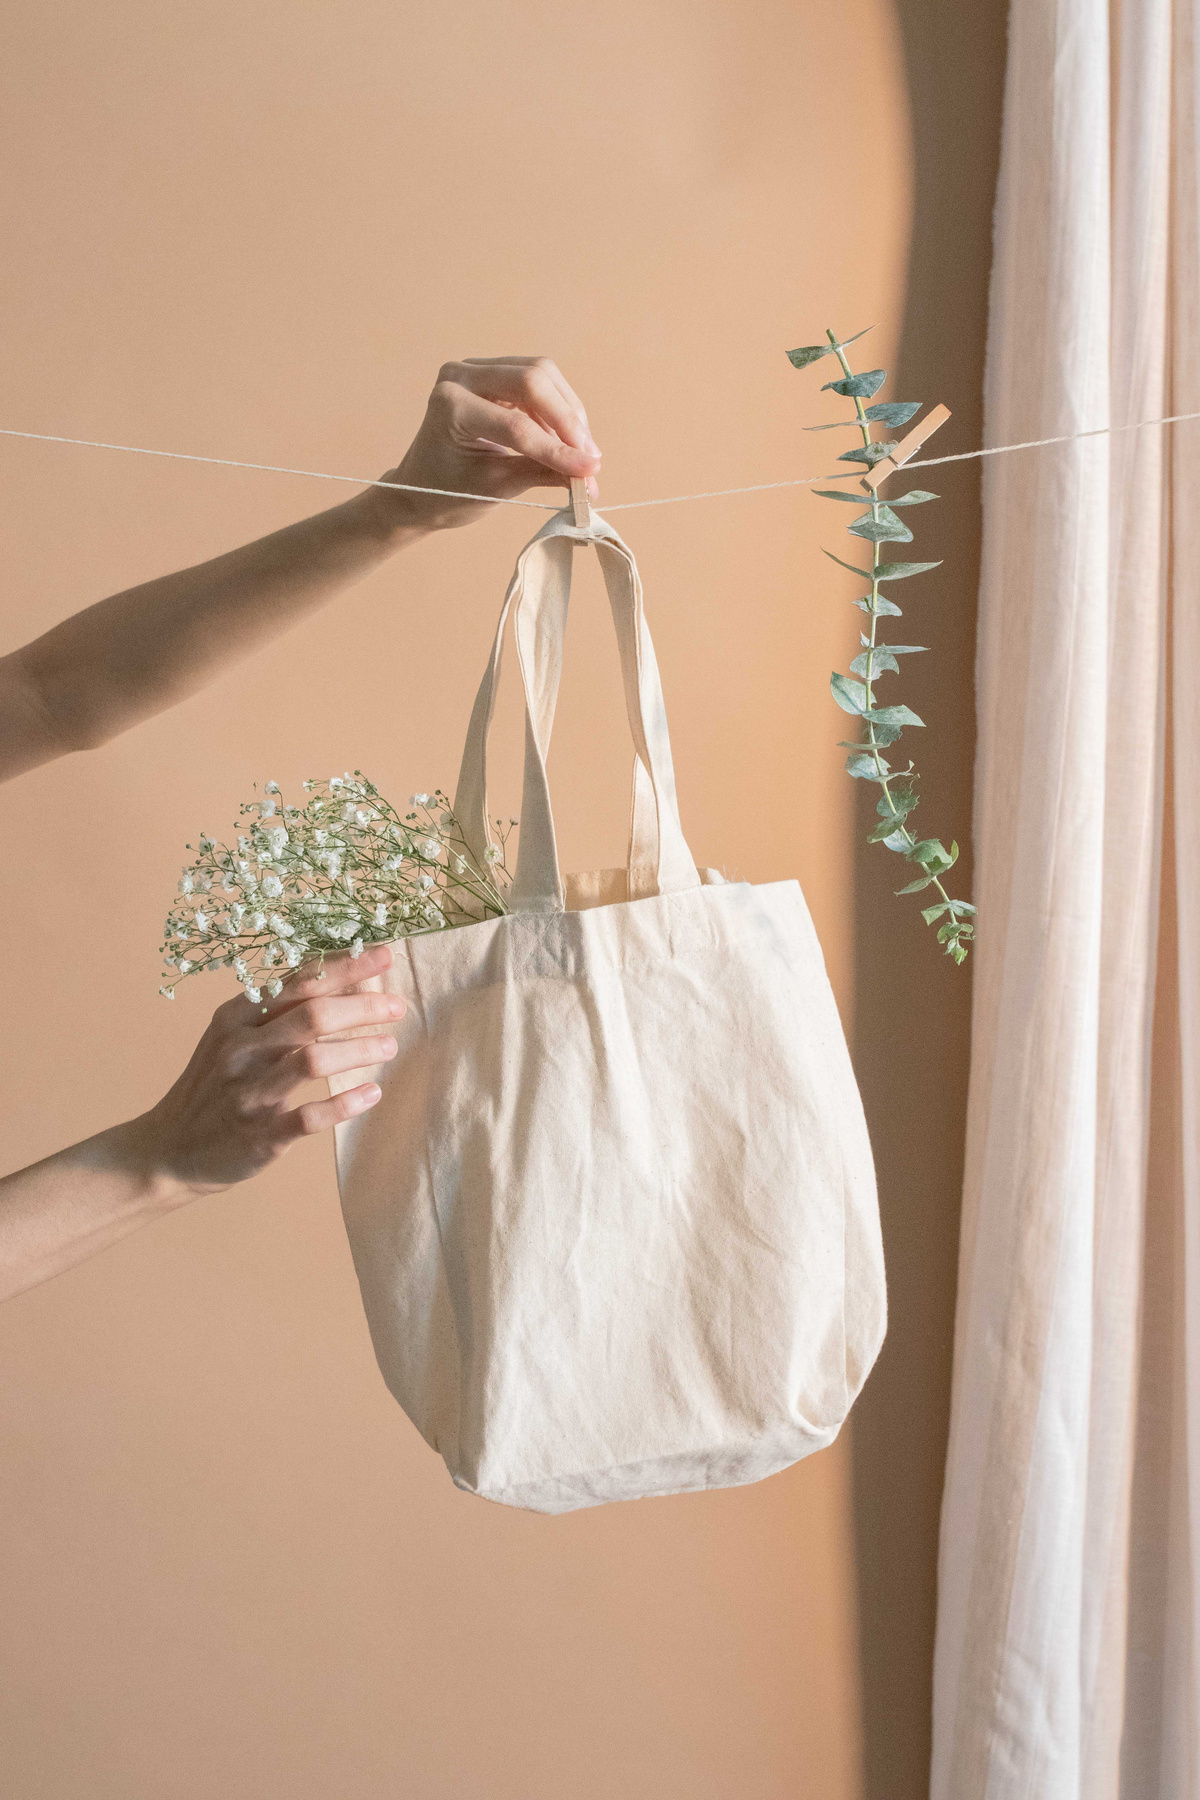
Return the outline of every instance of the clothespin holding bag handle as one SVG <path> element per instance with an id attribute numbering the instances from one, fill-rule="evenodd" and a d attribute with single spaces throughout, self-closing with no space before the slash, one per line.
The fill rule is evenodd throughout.
<path id="1" fill-rule="evenodd" d="M 861 486 L 874 496 L 881 481 L 897 470 L 914 456 L 918 448 L 943 424 L 952 416 L 949 408 L 939 404 L 903 439 L 887 457 L 880 459 L 862 480 Z"/>
<path id="2" fill-rule="evenodd" d="M 582 478 L 571 478 L 569 483 L 570 497 L 570 504 L 572 508 L 574 525 L 581 529 L 589 529 L 591 522 L 591 512 L 586 480 Z"/>

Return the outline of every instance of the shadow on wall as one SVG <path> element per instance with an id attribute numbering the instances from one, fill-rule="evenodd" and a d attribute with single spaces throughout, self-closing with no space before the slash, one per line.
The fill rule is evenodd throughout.
<path id="1" fill-rule="evenodd" d="M 955 969 L 919 916 L 920 900 L 893 898 L 899 864 L 863 839 L 874 820 L 875 789 L 860 784 L 856 862 L 855 1061 L 877 1158 L 889 1285 L 890 1329 L 879 1362 L 853 1414 L 854 1512 L 859 1577 L 867 1800 L 917 1800 L 928 1792 L 937 1538 L 948 1414 L 969 1047 L 971 964 Z M 980 444 L 988 280 L 1004 74 L 1005 6 L 963 6 L 955 0 L 901 0 L 899 7 L 912 112 L 914 163 L 913 233 L 898 374 L 888 396 L 949 404 L 955 416 L 928 447 L 931 456 L 969 449 Z M 968 894 L 974 737 L 974 637 L 980 549 L 979 463 L 932 470 L 916 479 L 942 496 L 941 504 L 911 515 L 916 541 L 909 553 L 944 564 L 907 591 L 903 638 L 929 646 L 931 654 L 905 665 L 903 697 L 927 723 L 904 743 L 922 775 L 921 830 L 962 846 L 956 893 Z"/>

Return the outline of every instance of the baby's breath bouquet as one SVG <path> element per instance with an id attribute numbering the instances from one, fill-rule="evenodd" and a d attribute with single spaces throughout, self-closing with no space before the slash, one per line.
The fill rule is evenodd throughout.
<path id="1" fill-rule="evenodd" d="M 216 969 L 231 968 L 253 1004 L 279 994 L 290 971 L 347 946 L 354 957 L 367 945 L 474 922 L 508 912 L 507 839 L 516 821 L 496 822 L 497 842 L 487 853 L 485 871 L 475 866 L 452 808 L 441 791 L 414 794 L 403 818 L 360 771 L 302 783 L 309 797 L 303 806 L 285 805 L 277 782 L 268 780 L 261 797 L 239 808 L 244 825 L 232 849 L 202 834 L 195 860 L 182 871 L 178 900 L 166 918 L 163 996 L 172 999 L 180 977 Z"/>

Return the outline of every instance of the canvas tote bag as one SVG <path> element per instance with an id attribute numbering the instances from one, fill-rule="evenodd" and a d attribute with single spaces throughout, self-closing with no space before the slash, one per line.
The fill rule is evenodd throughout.
<path id="1" fill-rule="evenodd" d="M 468 732 L 454 811 L 480 867 L 488 844 L 486 746 L 506 622 L 511 612 L 526 707 L 526 753 L 518 861 L 508 916 L 398 941 L 384 985 L 407 999 L 394 1060 L 369 1072 L 383 1090 L 377 1106 L 337 1128 L 337 1161 L 344 1216 L 377 1359 L 388 1387 L 463 1490 L 550 1514 L 618 1499 L 750 1483 L 831 1442 L 874 1361 L 885 1329 L 885 1289 L 873 1166 L 863 1113 L 821 951 L 796 881 L 756 886 L 697 871 L 681 830 L 663 698 L 633 554 L 604 519 L 576 528 L 569 511 L 557 514 L 520 555 Z M 589 546 L 599 555 L 612 608 L 636 758 L 628 869 L 565 879 L 560 875 L 546 769 L 575 553 Z M 367 1078 L 360 1069 L 337 1079 L 339 1090 Z"/>

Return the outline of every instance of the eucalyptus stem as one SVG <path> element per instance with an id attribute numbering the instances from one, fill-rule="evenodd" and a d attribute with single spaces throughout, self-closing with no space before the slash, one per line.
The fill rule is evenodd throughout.
<path id="1" fill-rule="evenodd" d="M 814 490 L 818 497 L 868 506 L 846 529 L 872 545 L 871 565 L 868 571 L 832 558 L 870 582 L 870 593 L 854 603 L 869 616 L 869 632 L 860 634 L 863 651 L 850 665 L 856 680 L 834 672 L 830 688 L 839 707 L 860 719 L 866 731 L 866 741 L 848 744 L 847 771 L 854 777 L 874 782 L 882 792 L 876 808 L 879 822 L 868 837 L 919 866 L 922 875 L 897 892 L 907 894 L 933 886 L 939 899 L 922 911 L 928 925 L 943 920 L 936 935 L 956 964 L 966 961 L 975 910 L 971 903 L 951 897 L 942 881 L 958 858 L 957 842 L 947 851 L 937 838 L 918 838 L 907 823 L 918 803 L 917 777 L 911 761 L 903 771 L 893 770 L 883 753 L 909 727 L 923 727 L 923 721 L 905 705 L 876 705 L 875 683 L 883 673 L 899 671 L 899 655 L 922 653 L 924 646 L 887 644 L 878 637 L 879 617 L 900 614 L 902 609 L 880 594 L 880 583 L 911 577 L 938 566 L 936 562 L 914 563 L 882 562 L 883 542 L 912 542 L 912 534 L 893 508 L 931 502 L 939 496 L 917 489 L 884 501 L 877 488 L 865 483 L 866 495 L 830 490 Z M 833 329 L 826 329 L 827 344 L 804 347 L 787 353 L 794 367 L 803 368 L 830 354 L 836 357 L 843 376 L 825 385 L 853 401 L 855 413 L 837 424 L 858 427 L 862 446 L 839 459 L 872 467 L 896 446 L 872 438 L 873 425 L 901 426 L 920 410 L 920 402 L 884 402 L 864 407 L 886 382 L 886 371 L 878 369 L 855 375 L 845 351 L 857 339 L 839 340 Z"/>

